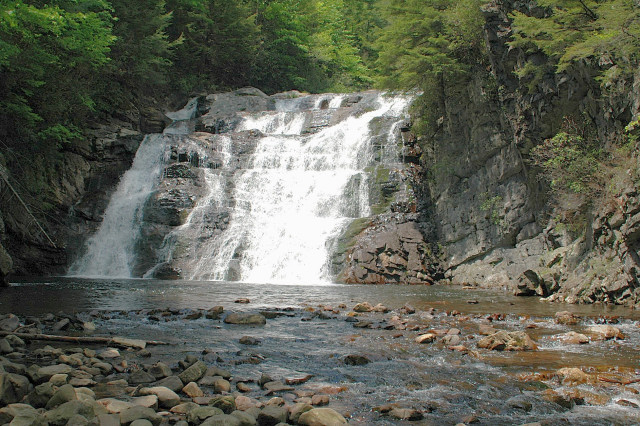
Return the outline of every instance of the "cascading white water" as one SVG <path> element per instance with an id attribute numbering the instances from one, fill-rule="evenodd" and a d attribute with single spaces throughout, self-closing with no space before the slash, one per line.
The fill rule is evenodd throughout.
<path id="1" fill-rule="evenodd" d="M 86 254 L 71 267 L 70 275 L 98 277 L 131 277 L 135 266 L 135 275 L 177 277 L 198 280 L 228 280 L 262 283 L 329 283 L 332 279 L 329 269 L 330 252 L 337 238 L 354 219 L 371 215 L 369 176 L 379 167 L 397 167 L 398 123 L 404 120 L 410 99 L 402 96 L 385 96 L 370 92 L 358 96 L 337 95 L 303 96 L 293 99 L 276 99 L 275 110 L 237 113 L 241 120 L 229 134 L 193 133 L 197 103 L 194 99 L 183 110 L 167 115 L 176 121 L 161 135 L 149 135 L 140 147 L 131 170 L 124 175 L 110 203 L 99 231 L 89 240 Z M 144 240 L 139 238 L 141 225 L 146 235 L 161 236 L 162 243 Z M 147 217 L 142 223 L 144 206 L 153 209 Z M 166 175 L 158 186 L 165 165 Z M 150 205 L 147 201 L 153 192 L 154 200 Z M 135 256 L 146 256 L 139 263 Z M 170 221 L 166 212 L 175 214 Z"/>
<path id="2" fill-rule="evenodd" d="M 235 278 L 248 282 L 289 283 L 326 283 L 331 280 L 327 269 L 328 245 L 352 219 L 370 215 L 366 167 L 371 165 L 373 156 L 370 131 L 371 120 L 386 114 L 401 120 L 408 103 L 407 98 L 379 96 L 376 108 L 359 116 L 352 116 L 315 134 L 301 135 L 308 112 L 298 110 L 298 103 L 287 101 L 286 108 L 281 104 L 276 107 L 277 112 L 267 112 L 256 115 L 248 115 L 240 126 L 241 130 L 257 129 L 266 134 L 258 143 L 249 168 L 234 176 L 233 193 L 235 207 L 232 212 L 229 227 L 220 235 L 208 241 L 198 249 L 195 263 L 186 268 L 190 279 L 228 280 L 233 269 Z M 315 108 L 334 109 L 339 108 L 343 95 L 324 96 L 316 102 Z"/>
<path id="3" fill-rule="evenodd" d="M 87 249 L 83 256 L 71 265 L 68 276 L 126 278 L 132 277 L 132 269 L 135 259 L 135 247 L 140 231 L 144 205 L 162 174 L 165 158 L 166 139 L 191 131 L 184 123 L 194 116 L 197 106 L 196 99 L 192 99 L 182 110 L 173 113 L 174 124 L 168 127 L 164 134 L 152 134 L 145 137 L 137 151 L 132 166 L 122 177 L 115 192 L 111 198 L 99 230 L 87 242 Z"/>

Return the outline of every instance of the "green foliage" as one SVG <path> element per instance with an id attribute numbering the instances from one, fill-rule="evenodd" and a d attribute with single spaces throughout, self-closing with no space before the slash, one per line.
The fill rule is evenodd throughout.
<path id="1" fill-rule="evenodd" d="M 586 140 L 580 135 L 561 132 L 532 149 L 531 156 L 532 162 L 543 169 L 543 175 L 549 182 L 553 191 L 570 192 L 578 194 L 584 194 L 595 191 L 599 185 L 597 181 L 600 159 L 603 153 L 596 143 Z"/>
<path id="2" fill-rule="evenodd" d="M 4 135 L 10 145 L 39 141 L 47 142 L 47 138 L 52 137 L 51 144 L 66 142 L 77 136 L 77 127 L 94 108 L 94 99 L 98 77 L 96 71 L 108 63 L 110 48 L 114 41 L 107 4 L 99 1 L 91 2 L 91 7 L 82 7 L 74 2 L 53 2 L 40 6 L 26 4 L 20 1 L 4 1 L 0 6 L 0 135 Z"/>
<path id="3" fill-rule="evenodd" d="M 555 61 L 557 71 L 562 72 L 578 61 L 593 59 L 603 67 L 600 77 L 605 84 L 623 75 L 631 73 L 636 69 L 640 50 L 640 8 L 636 2 L 625 0 L 537 0 L 538 5 L 544 9 L 545 13 L 532 16 L 519 12 L 514 12 L 513 19 L 515 31 L 511 46 L 523 48 L 531 53 L 539 49 Z M 522 76 L 538 68 L 530 66 L 519 71 Z"/>
<path id="4" fill-rule="evenodd" d="M 501 219 L 500 212 L 502 206 L 503 198 L 502 196 L 498 195 L 491 196 L 487 191 L 481 195 L 482 202 L 480 206 L 480 210 L 489 214 L 489 219 L 492 224 L 497 225 L 503 225 L 503 220 Z"/>

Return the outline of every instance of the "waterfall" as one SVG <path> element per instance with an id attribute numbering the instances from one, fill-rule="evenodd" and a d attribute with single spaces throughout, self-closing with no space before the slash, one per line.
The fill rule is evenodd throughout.
<path id="1" fill-rule="evenodd" d="M 192 99 L 183 109 L 168 116 L 176 121 L 166 129 L 165 134 L 152 134 L 145 136 L 136 153 L 132 166 L 122 177 L 106 209 L 102 223 L 95 235 L 88 239 L 84 255 L 72 264 L 68 272 L 69 276 L 92 277 L 131 278 L 135 256 L 135 248 L 140 232 L 144 205 L 162 174 L 164 162 L 167 139 L 193 130 L 186 123 L 195 113 L 197 106 L 197 99 Z"/>
<path id="2" fill-rule="evenodd" d="M 89 240 L 87 254 L 71 268 L 71 274 L 95 276 L 131 276 L 131 268 L 140 231 L 142 212 L 146 200 L 153 191 L 166 199 L 193 199 L 193 203 L 175 209 L 182 222 L 168 224 L 161 243 L 144 252 L 154 251 L 156 258 L 144 276 L 162 276 L 157 272 L 169 268 L 175 276 L 195 280 L 228 280 L 259 283 L 330 283 L 332 278 L 329 268 L 330 250 L 336 240 L 353 220 L 371 215 L 370 188 L 372 171 L 376 166 L 398 158 L 398 124 L 405 119 L 409 98 L 402 96 L 386 96 L 373 92 L 353 96 L 336 94 L 310 95 L 287 99 L 276 98 L 270 108 L 257 111 L 243 108 L 236 112 L 230 132 L 222 134 L 193 133 L 194 125 L 187 110 L 196 110 L 198 105 L 190 103 L 183 111 L 167 115 L 177 122 L 162 135 L 151 135 L 141 146 L 131 170 L 124 175 L 121 183 L 111 200 L 103 223 L 97 234 Z M 162 173 L 163 157 L 169 158 L 165 168 L 182 167 L 182 173 L 166 173 L 161 184 L 156 185 Z M 126 199 L 133 190 L 126 189 L 143 176 L 136 192 L 141 195 L 127 204 Z M 153 146 L 156 151 L 145 154 L 148 145 Z M 170 145 L 165 150 L 160 142 Z"/>

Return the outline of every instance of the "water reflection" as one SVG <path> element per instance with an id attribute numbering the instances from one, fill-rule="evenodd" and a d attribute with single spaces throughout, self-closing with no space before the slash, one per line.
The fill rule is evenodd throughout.
<path id="1" fill-rule="evenodd" d="M 106 279 L 99 280 L 72 278 L 47 278 L 16 281 L 8 288 L 0 290 L 0 311 L 35 315 L 59 311 L 72 312 L 96 310 L 131 310 L 151 308 L 209 308 L 216 305 L 227 305 L 242 297 L 251 299 L 251 309 L 314 306 L 319 304 L 336 306 L 343 303 L 350 307 L 357 302 L 381 303 L 394 310 L 408 304 L 422 310 L 432 307 L 442 310 L 457 310 L 466 314 L 500 313 L 536 316 L 552 316 L 558 311 L 567 310 L 583 316 L 616 315 L 637 320 L 640 314 L 637 310 L 618 306 L 554 304 L 543 302 L 537 298 L 516 297 L 495 290 L 477 289 L 465 289 L 456 286 L 344 285 L 282 285 L 200 281 L 169 281 L 142 279 Z"/>

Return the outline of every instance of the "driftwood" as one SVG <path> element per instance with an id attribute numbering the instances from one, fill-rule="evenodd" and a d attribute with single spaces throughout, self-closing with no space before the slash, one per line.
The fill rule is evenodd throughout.
<path id="1" fill-rule="evenodd" d="M 0 331 L 0 336 L 14 335 L 25 340 L 32 340 L 53 341 L 75 343 L 95 343 L 104 344 L 122 347 L 138 347 L 137 342 L 147 345 L 169 345 L 170 343 L 159 341 L 147 341 L 117 337 L 69 336 L 25 333 L 16 332 Z"/>

